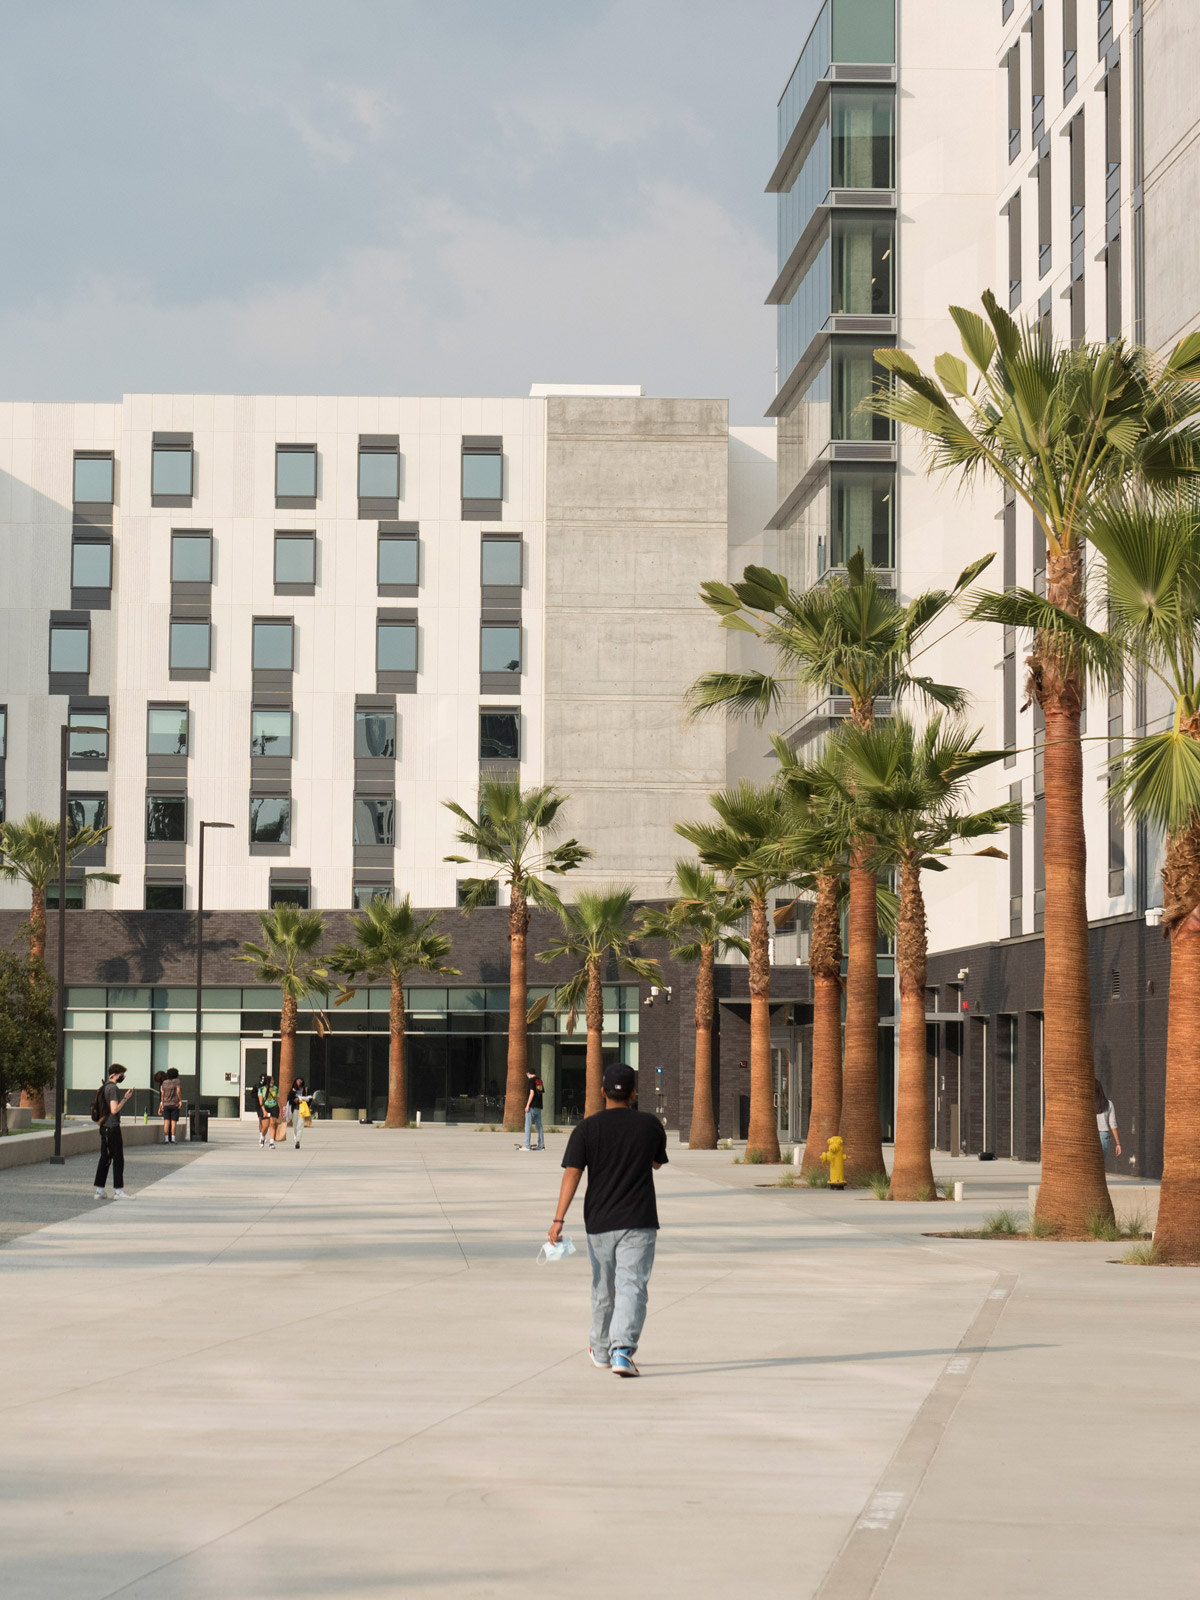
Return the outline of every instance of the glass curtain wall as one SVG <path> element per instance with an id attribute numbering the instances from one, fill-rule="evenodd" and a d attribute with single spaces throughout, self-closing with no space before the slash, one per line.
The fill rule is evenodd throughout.
<path id="1" fill-rule="evenodd" d="M 857 411 L 860 404 L 869 397 L 886 374 L 874 361 L 873 343 L 861 344 L 835 340 L 832 347 L 830 368 L 831 397 L 830 438 L 842 442 L 887 442 L 894 438 L 894 426 L 888 418 Z"/>
<path id="2" fill-rule="evenodd" d="M 877 568 L 890 569 L 894 567 L 894 522 L 895 480 L 891 472 L 876 472 L 836 466 L 831 473 L 830 496 L 830 566 L 844 568 L 855 551 L 861 549 L 869 563 Z"/>
<path id="3" fill-rule="evenodd" d="M 831 187 L 835 189 L 895 189 L 895 100 L 893 91 L 842 88 L 833 91 L 831 98 L 832 161 Z"/>
<path id="4" fill-rule="evenodd" d="M 890 217 L 864 218 L 837 216 L 833 222 L 831 237 L 831 313 L 836 314 L 871 315 L 893 315 L 895 310 L 894 287 L 894 221 Z"/>

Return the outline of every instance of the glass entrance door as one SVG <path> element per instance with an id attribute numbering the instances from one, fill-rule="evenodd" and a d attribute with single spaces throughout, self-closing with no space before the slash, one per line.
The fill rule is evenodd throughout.
<path id="1" fill-rule="evenodd" d="M 258 1119 L 257 1089 L 261 1079 L 265 1074 L 268 1078 L 273 1076 L 272 1055 L 272 1040 L 254 1041 L 245 1039 L 242 1043 L 242 1079 L 241 1114 L 243 1118 Z"/>
<path id="2" fill-rule="evenodd" d="M 791 1044 L 773 1043 L 771 1051 L 772 1061 L 774 1102 L 776 1108 L 778 1137 L 789 1140 L 792 1136 L 794 1081 Z"/>

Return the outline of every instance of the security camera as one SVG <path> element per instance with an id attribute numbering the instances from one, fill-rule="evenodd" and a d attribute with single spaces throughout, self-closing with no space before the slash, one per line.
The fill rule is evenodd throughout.
<path id="1" fill-rule="evenodd" d="M 957 976 L 959 981 L 965 980 L 969 975 L 970 971 L 969 967 L 965 967 L 958 970 Z"/>

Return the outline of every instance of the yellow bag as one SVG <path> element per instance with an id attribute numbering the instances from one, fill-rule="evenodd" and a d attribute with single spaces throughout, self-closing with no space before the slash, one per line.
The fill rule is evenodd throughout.
<path id="1" fill-rule="evenodd" d="M 312 1121 L 312 1114 L 307 1100 L 301 1100 L 299 1106 L 299 1114 L 304 1123 L 307 1124 Z"/>

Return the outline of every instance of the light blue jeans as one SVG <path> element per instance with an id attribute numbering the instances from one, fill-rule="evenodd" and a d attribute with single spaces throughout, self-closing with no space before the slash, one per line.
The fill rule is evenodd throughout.
<path id="1" fill-rule="evenodd" d="M 1100 1130 L 1100 1140 L 1105 1158 L 1112 1152 L 1114 1145 L 1113 1136 L 1111 1130 Z"/>
<path id="2" fill-rule="evenodd" d="M 526 1111 L 525 1118 L 524 1147 L 528 1150 L 531 1146 L 531 1134 L 532 1128 L 536 1127 L 539 1141 L 537 1148 L 544 1149 L 544 1139 L 543 1112 L 542 1108 L 534 1107 Z"/>
<path id="3" fill-rule="evenodd" d="M 642 1228 L 587 1234 L 588 1250 L 592 1268 L 592 1319 L 589 1343 L 596 1354 L 607 1354 L 613 1349 L 636 1350 L 646 1315 L 649 1279 L 655 1255 L 656 1229 Z"/>

